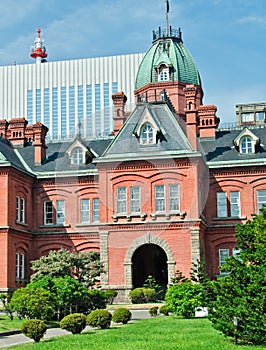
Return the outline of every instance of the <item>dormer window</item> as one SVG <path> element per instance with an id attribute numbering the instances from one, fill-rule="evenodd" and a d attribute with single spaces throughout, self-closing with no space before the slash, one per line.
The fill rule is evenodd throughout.
<path id="1" fill-rule="evenodd" d="M 237 150 L 242 154 L 253 154 L 256 152 L 256 148 L 258 147 L 260 143 L 260 139 L 253 133 L 247 128 L 246 128 L 235 138 L 234 143 L 234 144 Z"/>
<path id="2" fill-rule="evenodd" d="M 144 124 L 141 130 L 141 136 L 140 141 L 141 139 L 141 144 L 146 145 L 152 144 L 156 143 L 156 138 L 153 127 L 150 124 L 146 123 L 148 124 Z"/>
<path id="3" fill-rule="evenodd" d="M 243 137 L 240 141 L 240 153 L 248 154 L 249 153 L 253 153 L 256 151 L 254 150 L 253 149 L 253 145 L 254 147 L 251 137 Z"/>
<path id="4" fill-rule="evenodd" d="M 75 148 L 72 152 L 71 159 L 71 163 L 74 164 L 81 164 L 85 163 L 84 158 L 84 151 L 79 147 Z"/>
<path id="5" fill-rule="evenodd" d="M 164 65 L 163 65 L 159 68 L 159 72 L 158 81 L 169 81 L 169 67 L 167 67 Z"/>

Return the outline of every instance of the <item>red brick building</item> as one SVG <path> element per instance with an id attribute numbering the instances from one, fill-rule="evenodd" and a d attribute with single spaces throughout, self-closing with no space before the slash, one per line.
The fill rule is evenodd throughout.
<path id="1" fill-rule="evenodd" d="M 118 290 L 120 300 L 125 299 L 132 288 L 142 285 L 148 275 L 153 275 L 159 284 L 166 286 L 179 270 L 188 277 L 193 262 L 199 259 L 206 262 L 207 272 L 212 279 L 221 273 L 219 267 L 227 256 L 234 253 L 234 239 L 235 225 L 244 222 L 266 202 L 266 142 L 265 123 L 240 123 L 237 128 L 218 129 L 219 122 L 214 105 L 202 105 L 203 92 L 200 77 L 193 59 L 183 43 L 180 30 L 176 31 L 171 28 L 166 32 L 161 30 L 154 32 L 152 45 L 141 63 L 136 80 L 136 108 L 129 116 L 125 111 L 126 96 L 122 92 L 114 94 L 114 134 L 105 139 L 85 140 L 78 135 L 71 141 L 46 143 L 45 137 L 48 130 L 41 122 L 30 126 L 24 118 L 0 121 L 0 235 L 1 245 L 0 264 L 2 272 L 0 276 L 0 291 L 11 291 L 29 282 L 31 262 L 52 250 L 63 248 L 77 252 L 95 250 L 100 252 L 106 273 L 102 277 L 101 286 L 106 289 L 110 288 Z"/>

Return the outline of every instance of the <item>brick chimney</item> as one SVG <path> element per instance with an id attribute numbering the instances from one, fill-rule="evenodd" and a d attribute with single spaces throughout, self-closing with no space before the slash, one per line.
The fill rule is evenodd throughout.
<path id="1" fill-rule="evenodd" d="M 9 123 L 5 120 L 0 120 L 0 137 L 1 137 L 6 139 L 8 135 L 8 129 Z"/>
<path id="2" fill-rule="evenodd" d="M 33 146 L 34 144 L 34 159 L 35 165 L 41 165 L 44 160 L 46 157 L 46 151 L 47 147 L 45 143 L 45 138 L 48 131 L 48 129 L 46 126 L 39 122 L 37 122 L 37 123 L 33 125 L 33 135 L 34 141 Z"/>
<path id="3" fill-rule="evenodd" d="M 186 131 L 187 137 L 189 140 L 192 146 L 195 150 L 198 150 L 197 141 L 198 131 L 197 124 L 197 109 L 196 105 L 197 101 L 196 102 L 197 96 L 197 87 L 194 85 L 186 85 L 186 86 L 183 91 L 184 91 L 186 100 L 185 117 L 186 115 Z"/>
<path id="4" fill-rule="evenodd" d="M 214 105 L 203 105 L 198 108 L 198 110 L 199 126 L 198 126 L 200 137 L 210 137 L 214 138 L 216 133 L 216 130 L 219 124 L 220 120 L 216 115 L 217 107 Z"/>
<path id="5" fill-rule="evenodd" d="M 114 105 L 114 114 L 113 118 L 114 122 L 114 135 L 116 135 L 123 125 L 126 118 L 125 111 L 125 104 L 127 100 L 127 99 L 126 95 L 122 92 L 116 92 L 116 93 L 112 95 L 112 97 Z"/>
<path id="6" fill-rule="evenodd" d="M 16 147 L 17 146 L 21 146 L 22 148 L 25 144 L 26 143 L 25 130 L 28 123 L 28 122 L 24 117 L 22 118 L 14 118 L 9 121 L 8 131 L 7 132 L 7 136 L 12 144 Z"/>

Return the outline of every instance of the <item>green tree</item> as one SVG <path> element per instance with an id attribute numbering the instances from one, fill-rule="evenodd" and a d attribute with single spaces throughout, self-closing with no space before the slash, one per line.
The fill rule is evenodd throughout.
<path id="1" fill-rule="evenodd" d="M 34 288 L 30 286 L 25 287 L 17 289 L 13 294 L 10 303 L 10 308 L 15 311 L 16 311 L 18 315 L 22 318 L 39 319 L 44 320 L 48 320 L 52 319 L 54 315 L 55 305 L 55 300 L 53 296 L 49 291 L 42 288 Z"/>
<path id="2" fill-rule="evenodd" d="M 46 256 L 44 256 L 37 260 L 32 262 L 32 270 L 35 272 L 32 276 L 32 280 L 40 276 L 62 277 L 69 276 L 76 278 L 79 282 L 88 287 L 94 286 L 96 282 L 99 282 L 100 274 L 104 272 L 102 265 L 100 261 L 100 257 L 99 253 L 95 252 L 84 252 L 78 253 L 74 252 L 70 252 L 64 249 L 61 249 L 57 251 L 52 251 Z"/>
<path id="3" fill-rule="evenodd" d="M 236 236 L 236 246 L 239 253 L 235 256 L 228 258 L 226 263 L 222 268 L 228 274 L 213 284 L 214 299 L 209 308 L 209 315 L 214 327 L 222 332 L 227 336 L 236 336 L 240 341 L 258 344 L 266 344 L 266 273 L 266 207 L 261 210 L 261 215 L 253 215 L 253 219 L 248 221 L 245 225 L 237 227 Z M 233 323 L 233 319 L 237 320 L 237 329 Z"/>

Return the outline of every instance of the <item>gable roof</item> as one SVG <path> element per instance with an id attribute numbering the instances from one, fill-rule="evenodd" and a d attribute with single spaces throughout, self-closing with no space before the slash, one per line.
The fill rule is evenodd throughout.
<path id="1" fill-rule="evenodd" d="M 104 161 L 118 159 L 139 159 L 158 158 L 170 156 L 183 156 L 188 153 L 190 154 L 194 152 L 192 147 L 188 140 L 175 116 L 171 111 L 166 103 L 158 102 L 156 103 L 139 103 L 125 123 L 115 138 L 98 161 Z M 140 145 L 139 139 L 135 132 L 136 128 L 143 119 L 144 113 L 148 113 L 153 120 L 155 124 L 161 132 L 157 143 L 152 145 Z"/>

